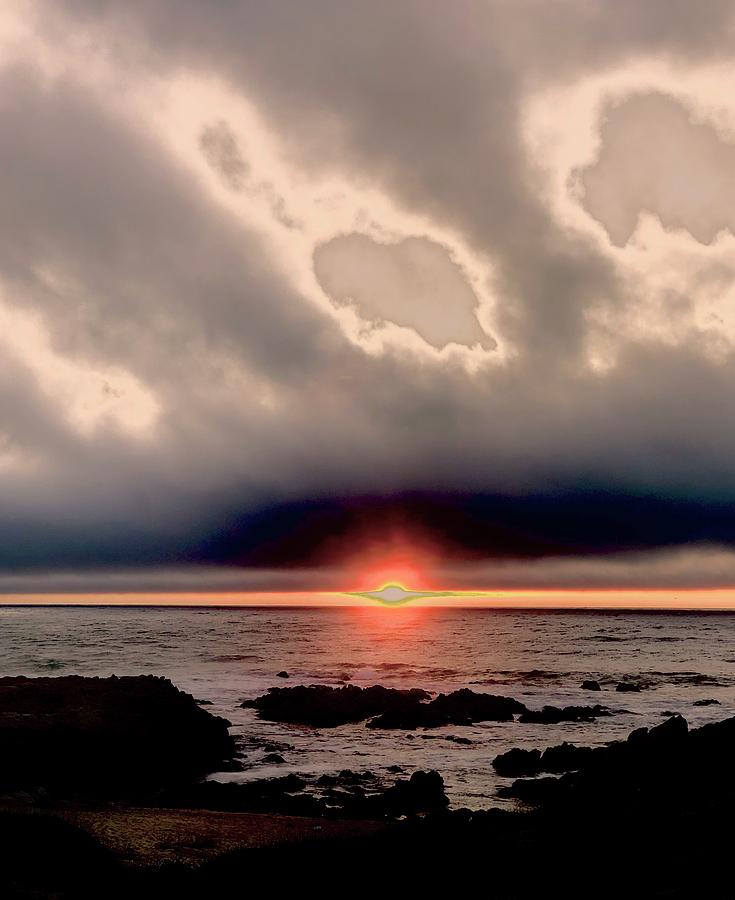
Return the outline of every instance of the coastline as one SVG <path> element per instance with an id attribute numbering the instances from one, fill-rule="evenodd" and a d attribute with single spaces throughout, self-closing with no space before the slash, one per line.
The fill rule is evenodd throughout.
<path id="1" fill-rule="evenodd" d="M 317 885 L 329 896 L 338 889 L 430 889 L 446 883 L 464 891 L 483 878 L 494 897 L 614 896 L 657 897 L 728 896 L 716 890 L 729 883 L 729 822 L 735 795 L 735 716 L 690 731 L 684 718 L 674 715 L 655 727 L 635 729 L 625 740 L 594 748 L 556 747 L 554 765 L 525 749 L 501 760 L 508 775 L 518 775 L 508 794 L 520 802 L 515 810 L 447 810 L 439 773 L 397 780 L 391 789 L 365 792 L 354 772 L 335 776 L 335 807 L 302 805 L 321 814 L 287 815 L 281 805 L 298 799 L 301 786 L 286 778 L 262 780 L 259 790 L 224 784 L 213 794 L 201 779 L 203 759 L 210 770 L 227 761 L 232 748 L 222 737 L 222 722 L 164 679 L 148 676 L 105 678 L 0 678 L 0 793 L 0 843 L 7 859 L 0 876 L 5 896 L 43 898 L 182 896 L 230 896 L 232 888 L 266 876 L 283 889 Z M 171 771 L 169 755 L 173 746 L 166 729 L 151 732 L 153 719 L 161 719 L 193 748 Z M 475 706 L 477 695 L 469 692 L 441 709 L 443 715 L 492 714 Z M 83 764 L 104 755 L 92 778 L 68 767 L 70 747 Z M 402 715 L 430 702 L 391 694 Z M 107 754 L 123 733 L 129 740 L 113 767 Z M 176 803 L 177 792 L 199 799 L 201 809 Z M 272 809 L 221 809 L 221 803 L 268 806 Z M 150 768 L 144 786 L 137 783 L 142 764 Z M 324 714 L 322 691 L 317 693 L 320 714 Z"/>

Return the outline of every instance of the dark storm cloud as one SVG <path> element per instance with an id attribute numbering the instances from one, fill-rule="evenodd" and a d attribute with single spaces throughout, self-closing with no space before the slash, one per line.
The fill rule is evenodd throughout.
<path id="1" fill-rule="evenodd" d="M 63 58 L 68 35 L 81 35 L 116 75 L 109 84 L 69 72 L 49 76 L 33 51 L 0 71 L 0 302 L 42 324 L 53 357 L 73 366 L 65 394 L 52 365 L 30 366 L 38 346 L 0 345 L 0 566 L 21 583 L 25 572 L 165 566 L 194 564 L 268 571 L 271 584 L 318 584 L 289 570 L 332 566 L 391 529 L 423 535 L 458 566 L 486 561 L 581 560 L 640 550 L 735 543 L 735 414 L 730 399 L 735 363 L 729 339 L 714 358 L 696 330 L 666 344 L 653 328 L 618 335 L 615 365 L 596 370 L 588 356 L 593 314 L 634 309 L 639 300 L 604 245 L 559 223 L 548 203 L 543 177 L 522 139 L 527 92 L 567 84 L 646 55 L 676 60 L 680 67 L 717 61 L 732 52 L 730 4 L 559 2 L 248 3 L 151 2 L 118 4 L 69 0 L 37 5 L 36 35 Z M 494 273 L 495 331 L 477 325 L 473 286 L 432 235 L 416 233 L 381 242 L 341 228 L 313 247 L 313 266 L 333 301 L 355 300 L 367 331 L 376 318 L 411 328 L 431 346 L 484 344 L 489 358 L 469 368 L 460 357 L 421 357 L 396 343 L 375 352 L 350 339 L 328 308 L 303 295 L 278 247 L 251 221 L 240 220 L 155 135 L 153 125 L 121 110 L 129 88 L 181 75 L 219 79 L 255 105 L 280 142 L 300 186 L 320 177 L 381 190 L 400 209 L 453 233 Z M 284 196 L 218 113 L 203 108 L 197 145 L 222 189 L 241 203 L 264 201 L 273 219 L 300 240 L 306 232 Z M 112 398 L 150 397 L 154 422 L 141 435 L 126 433 L 123 414 L 102 415 L 84 432 L 70 414 L 70 391 L 91 372 Z M 599 193 L 620 174 L 619 154 L 608 140 L 597 168 Z M 723 293 L 730 287 L 721 259 L 711 268 Z M 501 364 L 492 357 L 494 341 L 510 352 Z M 419 309 L 416 290 L 432 282 Z M 621 567 L 603 570 L 622 583 Z"/>

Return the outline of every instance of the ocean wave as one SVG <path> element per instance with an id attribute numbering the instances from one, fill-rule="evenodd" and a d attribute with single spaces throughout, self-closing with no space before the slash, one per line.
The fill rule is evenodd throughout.
<path id="1" fill-rule="evenodd" d="M 591 635 L 580 638 L 582 640 L 603 643 L 619 643 L 631 641 L 631 638 L 602 634 Z M 657 638 L 656 640 L 661 640 L 661 638 Z"/>
<path id="2" fill-rule="evenodd" d="M 577 673 L 563 672 L 539 669 L 530 670 L 502 670 L 490 671 L 483 678 L 474 680 L 469 683 L 474 684 L 498 685 L 507 684 L 527 684 L 531 685 L 542 684 L 558 684 L 571 676 L 575 677 Z"/>
<path id="3" fill-rule="evenodd" d="M 213 662 L 234 662 L 248 660 L 261 660 L 260 656 L 256 654 L 227 654 L 209 657 L 209 660 Z"/>

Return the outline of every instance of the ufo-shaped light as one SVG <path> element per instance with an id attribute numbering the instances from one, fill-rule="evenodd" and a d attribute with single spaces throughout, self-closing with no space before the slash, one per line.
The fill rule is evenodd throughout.
<path id="1" fill-rule="evenodd" d="M 411 600 L 435 595 L 434 592 L 429 592 L 413 591 L 405 589 L 402 585 L 395 583 L 390 583 L 375 591 L 359 592 L 354 592 L 352 595 L 374 600 L 389 606 L 395 606 L 403 604 Z"/>

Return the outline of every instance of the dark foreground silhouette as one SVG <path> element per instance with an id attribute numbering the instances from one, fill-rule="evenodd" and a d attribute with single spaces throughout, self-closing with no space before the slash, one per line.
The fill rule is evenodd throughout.
<path id="1" fill-rule="evenodd" d="M 516 751 L 495 759 L 496 768 L 508 775 L 541 775 L 510 780 L 507 792 L 533 805 L 523 811 L 447 811 L 438 773 L 398 781 L 390 802 L 375 802 L 373 809 L 319 808 L 322 818 L 290 817 L 269 810 L 269 790 L 275 811 L 290 783 L 233 800 L 233 795 L 206 798 L 197 786 L 203 760 L 198 752 L 186 772 L 173 763 L 163 785 L 137 788 L 134 808 L 125 795 L 140 768 L 141 749 L 128 771 L 123 753 L 116 752 L 108 786 L 99 760 L 95 778 L 81 785 L 78 764 L 65 777 L 59 763 L 47 764 L 35 740 L 43 741 L 48 757 L 59 734 L 68 761 L 75 742 L 81 758 L 93 759 L 107 747 L 115 688 L 105 680 L 67 679 L 3 680 L 0 685 L 0 761 L 5 799 L 0 815 L 0 897 L 245 897 L 257 890 L 282 895 L 284 891 L 394 896 L 424 891 L 479 892 L 490 897 L 732 897 L 735 893 L 730 859 L 735 801 L 735 718 L 690 731 L 682 717 L 673 717 L 655 728 L 635 730 L 626 741 L 593 750 L 566 745 L 542 752 Z M 125 747 L 141 744 L 158 761 L 175 752 L 167 742 L 165 753 L 151 743 L 168 740 L 146 714 L 133 715 L 134 704 L 125 708 Z M 164 690 L 203 740 L 211 728 L 213 764 L 231 757 L 231 746 L 222 742 L 221 727 L 193 712 L 197 704 L 171 686 Z M 157 708 L 163 694 L 158 679 L 130 679 L 126 689 L 137 693 L 140 710 Z M 23 745 L 38 768 L 34 784 L 29 761 L 15 769 Z M 350 775 L 335 776 L 335 788 L 349 795 Z M 186 811 L 171 805 L 178 796 L 202 811 Z M 258 813 L 242 811 L 257 793 Z M 233 802 L 238 811 L 209 812 L 207 805 L 231 809 Z M 26 695 L 11 695 L 14 680 Z M 98 720 L 106 741 L 94 737 Z M 158 698 L 154 705 L 144 698 L 149 690 Z M 13 737 L 9 757 L 5 735 Z M 169 808 L 159 805 L 168 794 Z"/>

